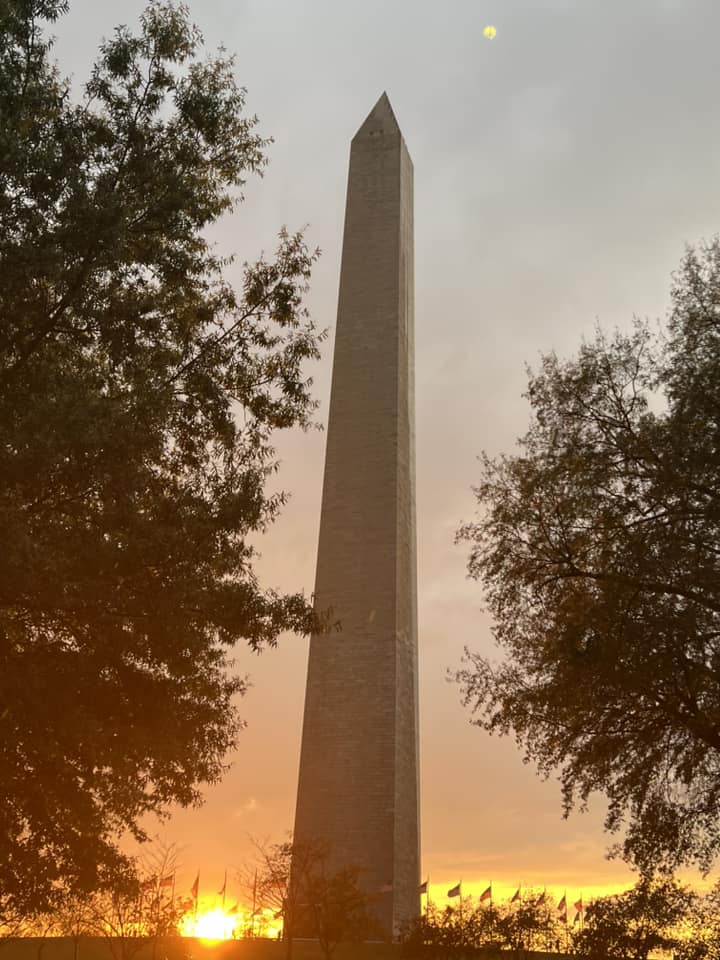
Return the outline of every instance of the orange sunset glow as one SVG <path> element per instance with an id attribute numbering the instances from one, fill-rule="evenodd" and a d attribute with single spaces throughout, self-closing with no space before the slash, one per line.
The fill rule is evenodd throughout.
<path id="1" fill-rule="evenodd" d="M 254 919 L 252 909 L 248 907 L 236 906 L 226 909 L 212 902 L 201 899 L 197 911 L 190 910 L 181 919 L 178 926 L 180 936 L 210 941 L 237 939 L 249 936 L 276 939 L 282 931 L 282 922 L 268 909 L 256 911 Z"/>
<path id="2" fill-rule="evenodd" d="M 430 900 L 437 905 L 442 906 L 453 903 L 452 899 L 448 899 L 447 892 L 456 883 L 460 882 L 462 896 L 476 901 L 491 886 L 493 902 L 499 904 L 509 902 L 519 888 L 522 897 L 524 891 L 535 891 L 545 889 L 551 900 L 559 900 L 565 895 L 569 904 L 582 898 L 584 903 L 588 903 L 591 899 L 620 893 L 632 886 L 632 882 L 600 885 L 588 885 L 584 887 L 547 885 L 534 883 L 523 883 L 519 881 L 512 885 L 505 881 L 497 883 L 489 879 L 485 882 L 458 880 L 450 884 L 430 883 L 429 888 Z M 423 907 L 426 900 L 423 896 Z"/>

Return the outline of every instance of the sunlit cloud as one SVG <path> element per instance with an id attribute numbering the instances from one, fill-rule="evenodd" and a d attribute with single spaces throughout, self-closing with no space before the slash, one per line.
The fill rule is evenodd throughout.
<path id="1" fill-rule="evenodd" d="M 255 812 L 259 809 L 259 805 L 255 797 L 251 796 L 246 800 L 244 804 L 239 807 L 235 810 L 235 817 L 241 817 Z"/>

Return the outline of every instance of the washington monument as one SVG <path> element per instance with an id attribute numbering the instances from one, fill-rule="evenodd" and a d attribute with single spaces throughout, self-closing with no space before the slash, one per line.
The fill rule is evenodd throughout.
<path id="1" fill-rule="evenodd" d="M 405 921 L 419 914 L 419 835 L 416 552 L 414 420 L 413 165 L 387 96 L 383 94 L 352 140 L 351 146 L 315 591 L 317 610 L 329 609 L 342 631 L 311 638 L 294 837 L 296 843 L 325 842 L 333 867 L 359 866 L 362 886 L 376 898 L 376 914 L 387 935 L 396 934 Z"/>

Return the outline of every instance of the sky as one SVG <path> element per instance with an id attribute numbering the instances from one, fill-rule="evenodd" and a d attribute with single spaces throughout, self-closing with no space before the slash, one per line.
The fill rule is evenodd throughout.
<path id="1" fill-rule="evenodd" d="M 242 261 L 273 249 L 280 226 L 306 227 L 309 243 L 322 249 L 307 303 L 319 327 L 330 329 L 321 361 L 312 368 L 321 422 L 327 419 L 349 143 L 380 94 L 387 91 L 415 165 L 415 299 L 422 872 L 437 895 L 462 879 L 464 893 L 480 892 L 492 880 L 497 896 L 510 896 L 518 884 L 568 890 L 568 897 L 628 886 L 634 878 L 621 862 L 606 860 L 602 797 L 592 798 L 589 811 L 563 820 L 557 781 L 542 782 L 511 740 L 497 740 L 474 727 L 448 674 L 460 666 L 464 646 L 491 654 L 494 645 L 480 585 L 466 578 L 468 546 L 453 544 L 456 529 L 474 516 L 479 452 L 512 452 L 529 419 L 526 367 L 550 350 L 569 356 L 596 328 L 628 327 L 634 315 L 656 319 L 666 315 L 670 278 L 687 245 L 715 235 L 720 221 L 720 126 L 717 109 L 717 38 L 720 33 L 720 4 L 713 0 L 249 0 L 190 0 L 190 12 L 212 50 L 222 43 L 236 58 L 236 77 L 247 89 L 247 111 L 259 115 L 259 133 L 274 138 L 265 175 L 247 182 L 244 204 L 212 232 L 221 252 L 238 256 L 229 276 L 239 281 Z M 223 783 L 208 789 L 203 808 L 179 812 L 149 830 L 180 849 L 179 884 L 190 886 L 199 868 L 201 893 L 219 890 L 226 867 L 232 892 L 235 872 L 251 855 L 250 837 L 282 840 L 293 823 L 308 644 L 303 638 L 284 637 L 277 649 L 255 656 L 238 647 L 235 668 L 254 684 L 239 706 L 247 725 Z M 261 542 L 258 569 L 266 586 L 312 593 L 319 521 L 325 434 L 318 431 L 277 437 L 280 486 L 293 495 L 275 527 Z M 57 59 L 79 86 L 86 77 L 100 39 L 120 23 L 136 25 L 141 1 L 71 0 L 70 13 L 55 26 Z M 498 30 L 493 41 L 482 37 L 488 23 Z"/>

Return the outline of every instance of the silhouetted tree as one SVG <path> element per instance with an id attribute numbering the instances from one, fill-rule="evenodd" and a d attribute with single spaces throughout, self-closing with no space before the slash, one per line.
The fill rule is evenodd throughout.
<path id="1" fill-rule="evenodd" d="M 148 913 L 147 904 L 137 892 L 127 892 L 121 890 L 91 894 L 89 898 L 89 907 L 91 914 L 91 928 L 95 936 L 103 937 L 114 960 L 131 960 L 148 943 L 148 932 L 146 924 Z"/>
<path id="2" fill-rule="evenodd" d="M 60 935 L 57 921 L 57 917 L 54 911 L 37 915 L 33 918 L 26 935 L 32 937 L 36 943 L 36 960 L 42 960 L 45 950 L 50 938 L 56 937 Z"/>
<path id="3" fill-rule="evenodd" d="M 455 956 L 464 948 L 478 942 L 485 942 L 489 937 L 496 911 L 491 906 L 487 915 L 475 914 L 466 897 L 464 905 L 448 906 L 441 908 L 431 902 L 425 913 L 411 922 L 401 936 L 401 948 L 403 955 L 410 957 L 428 957 L 449 958 Z"/>
<path id="4" fill-rule="evenodd" d="M 690 890 L 671 879 L 658 880 L 645 879 L 625 893 L 593 900 L 586 908 L 583 929 L 573 935 L 574 951 L 590 960 L 645 960 L 651 952 L 677 950 L 682 942 L 681 927 L 691 913 L 696 899 Z"/>
<path id="5" fill-rule="evenodd" d="M 672 950 L 676 960 L 720 960 L 720 881 L 717 881 L 712 889 L 703 894 L 696 894 L 688 915 L 681 924 L 677 939 L 677 946 Z"/>
<path id="6" fill-rule="evenodd" d="M 91 902 L 87 896 L 81 897 L 69 895 L 56 903 L 53 909 L 58 935 L 69 939 L 73 949 L 73 960 L 78 960 L 82 939 L 94 934 L 94 919 Z"/>
<path id="7" fill-rule="evenodd" d="M 483 582 L 497 642 L 508 656 L 499 666 L 473 653 L 458 676 L 478 725 L 493 733 L 513 734 L 544 775 L 560 770 L 566 812 L 597 789 L 609 797 L 606 825 L 610 831 L 625 830 L 622 854 L 646 871 L 694 862 L 706 869 L 720 848 L 720 487 L 720 241 L 688 250 L 674 281 L 667 333 L 655 333 L 638 321 L 631 333 L 597 337 L 567 363 L 550 354 L 530 379 L 528 393 L 534 416 L 517 454 L 484 461 L 483 476 L 475 492 L 482 509 L 480 519 L 462 528 L 459 537 L 472 543 L 469 573 Z"/>
<path id="8" fill-rule="evenodd" d="M 564 932 L 553 905 L 544 892 L 527 890 L 520 902 L 509 904 L 480 903 L 467 896 L 461 903 L 441 909 L 432 904 L 425 914 L 409 924 L 402 937 L 402 952 L 406 957 L 453 958 L 478 950 L 510 951 L 531 950 L 554 952 Z"/>
<path id="9" fill-rule="evenodd" d="M 437 925 L 435 921 L 436 907 L 430 903 L 425 913 L 406 922 L 400 932 L 400 952 L 403 957 L 414 958 L 420 958 L 433 955 L 433 948 L 436 938 Z"/>
<path id="10" fill-rule="evenodd" d="M 319 337 L 301 304 L 314 258 L 300 235 L 281 234 L 276 257 L 245 266 L 238 292 L 222 276 L 227 265 L 206 240 L 206 230 L 236 204 L 245 175 L 262 169 L 264 146 L 233 76 L 232 61 L 222 55 L 200 60 L 201 38 L 183 7 L 156 0 L 145 10 L 138 36 L 123 26 L 103 45 L 79 104 L 51 60 L 46 26 L 66 10 L 64 0 L 8 0 L 0 6 L 0 629 L 0 901 L 6 914 L 44 908 L 65 890 L 78 892 L 107 885 L 126 862 L 114 839 L 125 830 L 143 839 L 142 817 L 199 800 L 201 784 L 216 782 L 241 726 L 233 701 L 246 682 L 230 671 L 226 652 L 240 640 L 258 652 L 286 629 L 306 634 L 317 626 L 307 599 L 262 588 L 254 573 L 252 540 L 275 519 L 285 494 L 267 492 L 265 483 L 276 468 L 271 439 L 276 429 L 308 426 L 314 405 L 303 363 L 318 356 Z"/>
<path id="11" fill-rule="evenodd" d="M 314 864 L 303 884 L 302 895 L 306 898 L 312 913 L 314 931 L 325 960 L 330 960 L 337 946 L 343 942 L 358 942 L 380 934 L 379 927 L 372 910 L 375 898 L 362 889 L 360 882 L 361 871 L 353 865 L 335 870 L 329 867 L 327 858 L 323 857 L 319 862 Z"/>
<path id="12" fill-rule="evenodd" d="M 519 902 L 504 906 L 495 928 L 495 939 L 508 948 L 514 950 L 530 950 L 555 952 L 557 943 L 564 940 L 566 931 L 564 922 L 559 920 L 556 907 L 544 891 L 525 890 Z"/>
<path id="13" fill-rule="evenodd" d="M 293 949 L 293 939 L 296 935 L 297 926 L 310 912 L 307 895 L 307 881 L 311 874 L 320 867 L 326 855 L 326 847 L 319 842 L 295 843 L 291 838 L 279 843 L 252 839 L 255 855 L 255 859 L 238 871 L 238 878 L 241 884 L 245 901 L 248 905 L 252 903 L 257 915 L 264 910 L 270 910 L 278 919 L 282 918 L 282 935 L 287 960 L 291 960 Z"/>
<path id="14" fill-rule="evenodd" d="M 157 956 L 158 945 L 163 938 L 177 936 L 180 921 L 187 911 L 185 900 L 176 896 L 175 877 L 180 865 L 178 848 L 176 844 L 164 842 L 158 838 L 150 846 L 143 856 L 138 868 L 139 914 L 144 935 L 151 946 L 153 960 Z"/>
<path id="15" fill-rule="evenodd" d="M 455 928 L 452 937 L 446 935 L 445 943 L 452 941 L 459 947 L 475 948 L 493 946 L 500 948 L 505 940 L 505 932 L 503 926 L 507 912 L 505 906 L 492 902 L 479 903 L 471 897 L 464 897 L 458 905 L 446 908 L 445 915 L 440 914 L 441 924 L 449 933 L 449 928 Z"/>
<path id="16" fill-rule="evenodd" d="M 269 911 L 278 919 L 282 918 L 286 959 L 290 960 L 293 952 L 293 940 L 301 929 L 304 936 L 313 935 L 317 937 L 324 954 L 328 960 L 339 942 L 357 940 L 379 931 L 371 910 L 376 898 L 365 891 L 360 883 L 361 871 L 353 866 L 335 869 L 331 865 L 331 851 L 323 840 L 311 840 L 300 843 L 291 838 L 281 843 L 253 840 L 256 857 L 237 872 L 246 904 L 254 903 L 257 916 Z"/>
<path id="17" fill-rule="evenodd" d="M 16 908 L 9 897 L 4 898 L 0 897 L 0 948 L 4 947 L 17 938 L 23 935 L 27 926 L 26 916 Z"/>

